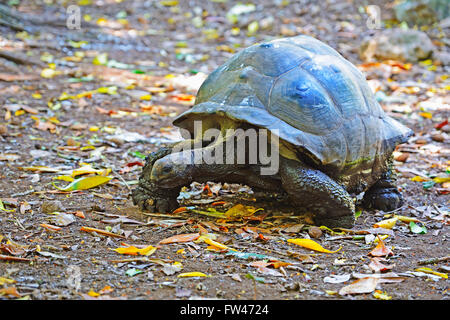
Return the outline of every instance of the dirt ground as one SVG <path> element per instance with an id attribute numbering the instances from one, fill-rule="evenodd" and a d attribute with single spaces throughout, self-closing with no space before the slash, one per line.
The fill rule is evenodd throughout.
<path id="1" fill-rule="evenodd" d="M 87 299 L 172 300 L 176 299 L 279 300 L 439 300 L 448 299 L 448 243 L 449 157 L 448 132 L 449 96 L 448 67 L 433 59 L 411 64 L 390 61 L 366 63 L 359 58 L 358 51 L 362 40 L 378 32 L 367 27 L 366 1 L 255 1 L 255 11 L 238 16 L 236 25 L 227 19 L 227 14 L 237 1 L 98 1 L 9 1 L 9 7 L 47 22 L 23 21 L 31 29 L 17 30 L 0 25 L 0 52 L 10 53 L 10 58 L 0 55 L 0 299 L 29 299 L 36 300 Z M 140 212 L 129 197 L 139 178 L 145 155 L 179 138 L 178 130 L 171 125 L 172 119 L 193 104 L 197 89 L 206 76 L 235 53 L 256 42 L 300 33 L 312 35 L 333 47 L 365 73 L 381 104 L 388 114 L 414 130 L 415 135 L 394 153 L 399 186 L 406 203 L 394 212 L 362 210 L 352 230 L 317 229 L 309 216 L 295 214 L 296 210 L 276 201 L 254 201 L 250 189 L 242 185 L 196 184 L 182 190 L 181 196 L 188 198 L 175 213 Z M 105 174 L 112 178 L 106 183 L 85 190 L 61 191 L 74 171 L 87 165 L 97 170 L 93 176 L 100 177 Z M 56 22 L 65 21 L 66 7 L 71 4 L 79 5 L 83 22 L 80 30 L 72 30 Z M 238 204 L 264 209 L 236 219 L 213 216 L 217 212 L 223 213 Z M 449 42 L 438 25 L 424 30 L 441 50 L 448 52 Z M 317 252 L 286 241 L 295 238 L 309 238 L 334 253 Z M 383 20 L 395 25 L 390 1 L 377 1 Z M 180 234 L 202 234 L 198 240 L 161 244 L 161 240 Z M 377 245 L 376 235 L 392 253 L 378 259 L 370 255 Z M 147 255 L 126 255 L 113 250 L 131 246 L 146 250 Z M 373 225 L 395 217 L 396 225 L 375 229 Z M 358 279 L 355 286 L 364 293 L 342 290 Z"/>

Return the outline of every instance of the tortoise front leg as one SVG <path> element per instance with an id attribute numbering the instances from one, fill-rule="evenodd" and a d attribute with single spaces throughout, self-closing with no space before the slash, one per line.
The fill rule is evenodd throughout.
<path id="1" fill-rule="evenodd" d="M 394 210 L 402 206 L 403 202 L 403 198 L 401 193 L 400 193 L 395 185 L 396 177 L 393 171 L 391 162 L 390 164 L 389 162 L 388 169 L 374 185 L 370 189 L 365 192 L 362 204 L 366 209 L 377 209 L 382 210 L 386 212 Z"/>
<path id="2" fill-rule="evenodd" d="M 344 227 L 346 228 L 354 226 L 354 204 L 353 200 L 347 191 L 339 184 L 324 173 L 309 167 L 297 161 L 281 158 L 280 167 L 280 175 L 283 188 L 287 193 L 296 206 L 309 210 L 315 214 L 315 223 L 332 227 Z"/>

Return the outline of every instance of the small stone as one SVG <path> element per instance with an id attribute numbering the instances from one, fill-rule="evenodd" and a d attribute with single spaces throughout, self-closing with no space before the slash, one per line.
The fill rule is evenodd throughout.
<path id="1" fill-rule="evenodd" d="M 396 152 L 398 153 L 394 153 L 394 160 L 397 161 L 402 162 L 406 162 L 407 158 L 408 160 L 409 154 L 410 153 L 406 153 Z"/>
<path id="2" fill-rule="evenodd" d="M 441 129 L 441 131 L 448 133 L 450 133 L 450 125 L 448 124 L 444 125 Z"/>
<path id="3" fill-rule="evenodd" d="M 72 138 L 67 139 L 67 143 L 66 141 L 67 146 L 75 146 L 77 145 L 76 141 Z"/>
<path id="4" fill-rule="evenodd" d="M 309 228 L 308 233 L 312 238 L 316 238 L 317 239 L 321 237 L 323 233 L 322 231 L 319 227 L 313 226 Z"/>
<path id="5" fill-rule="evenodd" d="M 6 135 L 7 131 L 7 127 L 4 125 L 0 125 L 0 135 Z"/>
<path id="6" fill-rule="evenodd" d="M 56 201 L 43 201 L 43 203 L 41 205 L 41 211 L 44 213 L 60 212 L 65 211 L 65 210 L 62 204 L 59 200 L 54 200 Z"/>
<path id="7" fill-rule="evenodd" d="M 406 62 L 417 62 L 421 60 L 429 58 L 435 51 L 435 47 L 427 34 L 421 31 L 411 29 L 405 30 L 398 28 L 384 30 L 368 40 L 363 42 L 360 48 L 360 58 L 365 61 L 372 61 L 376 60 L 380 61 L 385 60 L 394 60 Z"/>
<path id="8" fill-rule="evenodd" d="M 445 140 L 445 139 L 444 135 L 443 135 L 439 133 L 431 135 L 432 140 L 436 141 L 437 142 L 444 142 Z"/>
<path id="9" fill-rule="evenodd" d="M 420 138 L 416 140 L 415 143 L 418 144 L 427 144 L 428 142 L 426 139 Z"/>

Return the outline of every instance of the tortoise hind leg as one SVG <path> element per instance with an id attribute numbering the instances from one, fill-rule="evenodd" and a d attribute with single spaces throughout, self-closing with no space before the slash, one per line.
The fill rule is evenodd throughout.
<path id="1" fill-rule="evenodd" d="M 362 204 L 365 208 L 370 209 L 377 209 L 382 210 L 386 212 L 394 210 L 402 206 L 403 202 L 403 197 L 394 184 L 396 179 L 394 173 L 390 167 L 382 176 L 369 190 L 365 192 Z"/>
<path id="2" fill-rule="evenodd" d="M 281 158 L 280 173 L 283 189 L 288 193 L 290 198 L 295 205 L 311 211 L 316 214 L 314 219 L 317 224 L 325 225 L 329 227 L 343 227 L 348 228 L 354 226 L 354 203 L 352 198 L 344 188 L 324 173 L 318 170 L 313 169 L 297 161 Z"/>

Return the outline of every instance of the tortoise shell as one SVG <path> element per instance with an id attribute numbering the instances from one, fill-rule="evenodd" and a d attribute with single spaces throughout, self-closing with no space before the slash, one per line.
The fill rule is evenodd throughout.
<path id="1" fill-rule="evenodd" d="M 367 169 L 373 167 L 376 159 L 389 157 L 397 144 L 403 143 L 412 132 L 408 128 L 386 115 L 372 93 L 363 74 L 352 64 L 329 46 L 318 40 L 308 36 L 302 35 L 295 37 L 280 39 L 251 46 L 235 55 L 209 75 L 200 88 L 194 106 L 174 119 L 174 125 L 193 131 L 193 122 L 204 117 L 221 116 L 276 132 L 281 139 L 289 143 L 301 153 L 307 153 L 322 165 L 336 169 L 340 172 L 359 163 L 364 162 Z"/>

